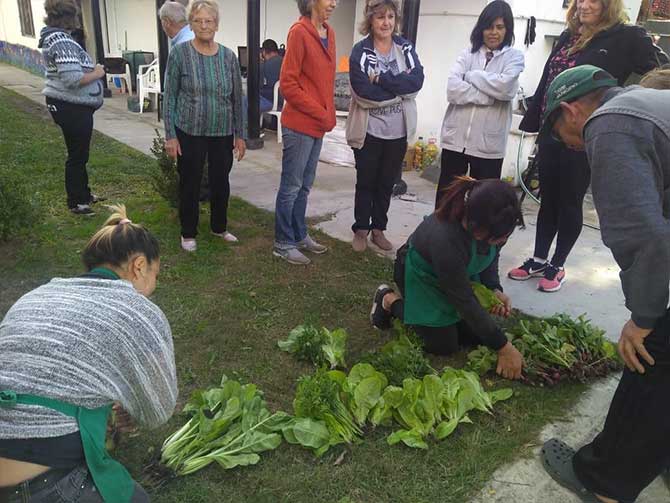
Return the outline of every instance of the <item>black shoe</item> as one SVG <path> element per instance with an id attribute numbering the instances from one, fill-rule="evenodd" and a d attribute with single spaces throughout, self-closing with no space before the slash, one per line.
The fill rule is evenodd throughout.
<path id="1" fill-rule="evenodd" d="M 75 214 L 82 215 L 94 215 L 95 213 L 91 208 L 89 204 L 79 204 L 74 207 L 70 208 L 70 211 Z"/>
<path id="2" fill-rule="evenodd" d="M 370 315 L 370 319 L 372 326 L 380 330 L 389 330 L 392 326 L 392 316 L 390 312 L 383 309 L 383 299 L 386 294 L 394 291 L 387 284 L 382 284 L 377 289 L 373 297 L 373 301 Z"/>

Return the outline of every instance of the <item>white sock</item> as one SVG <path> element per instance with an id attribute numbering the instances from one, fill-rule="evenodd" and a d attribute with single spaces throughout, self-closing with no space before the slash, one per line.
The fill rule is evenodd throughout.
<path id="1" fill-rule="evenodd" d="M 546 264 L 548 262 L 547 259 L 537 258 L 539 257 L 533 257 L 533 260 L 538 263 L 542 264 Z"/>

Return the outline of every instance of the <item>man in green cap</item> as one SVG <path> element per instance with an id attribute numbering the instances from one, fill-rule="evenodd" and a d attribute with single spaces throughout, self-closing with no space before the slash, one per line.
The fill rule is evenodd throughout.
<path id="1" fill-rule="evenodd" d="M 593 441 L 576 452 L 558 439 L 549 440 L 542 449 L 542 460 L 545 468 L 556 481 L 579 495 L 583 502 L 633 502 L 644 488 L 670 465 L 670 317 L 668 309 L 670 271 L 670 91 L 634 87 L 618 88 L 616 79 L 598 67 L 584 65 L 565 71 L 554 80 L 548 91 L 548 102 L 541 134 L 552 134 L 571 148 L 586 150 L 591 170 L 593 199 L 599 216 L 603 241 L 621 268 L 620 277 L 627 307 L 632 313 L 622 330 L 618 348 L 626 367 L 610 407 L 604 428 Z"/>

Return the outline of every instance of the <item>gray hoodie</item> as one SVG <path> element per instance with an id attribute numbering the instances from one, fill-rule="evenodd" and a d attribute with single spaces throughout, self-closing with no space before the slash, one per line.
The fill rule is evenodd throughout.
<path id="1" fill-rule="evenodd" d="M 95 66 L 91 58 L 81 46 L 75 42 L 69 33 L 59 28 L 46 27 L 41 30 L 39 46 L 42 50 L 46 71 L 46 83 L 42 94 L 50 98 L 70 103 L 92 107 L 96 109 L 101 107 L 103 103 L 103 88 L 99 79 L 81 87 L 80 82 L 84 75 L 94 70 Z"/>
<path id="2" fill-rule="evenodd" d="M 584 135 L 587 153 L 592 172 L 592 188 L 594 201 L 600 220 L 603 241 L 611 250 L 621 270 L 620 276 L 627 307 L 631 312 L 631 318 L 641 328 L 652 329 L 657 320 L 665 315 L 668 305 L 670 274 L 670 90 L 655 90 L 633 86 L 628 88 L 613 88 L 605 94 L 602 105 L 591 117 L 585 126 Z"/>

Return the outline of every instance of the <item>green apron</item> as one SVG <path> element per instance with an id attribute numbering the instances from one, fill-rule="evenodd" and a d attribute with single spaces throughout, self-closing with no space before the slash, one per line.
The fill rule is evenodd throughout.
<path id="1" fill-rule="evenodd" d="M 111 410 L 111 405 L 104 406 L 96 409 L 88 409 L 52 399 L 26 394 L 19 394 L 9 391 L 0 391 L 0 407 L 13 407 L 18 404 L 42 406 L 59 412 L 70 417 L 77 419 L 87 466 L 97 489 L 106 503 L 129 503 L 133 497 L 135 483 L 126 469 L 118 462 L 110 457 L 106 450 L 105 445 L 108 416 Z"/>
<path id="2" fill-rule="evenodd" d="M 118 462 L 110 457 L 105 447 L 107 424 L 112 405 L 103 406 L 95 409 L 88 409 L 57 400 L 26 394 L 18 394 L 11 391 L 0 391 L 0 407 L 9 408 L 14 407 L 18 404 L 42 406 L 59 412 L 77 420 L 84 452 L 86 464 L 95 485 L 105 503 L 130 503 L 134 492 L 135 483 L 126 469 Z M 86 275 L 106 279 L 119 279 L 118 275 L 108 269 L 98 268 L 91 271 Z"/>
<path id="3" fill-rule="evenodd" d="M 453 325 L 459 322 L 461 318 L 455 307 L 450 303 L 440 287 L 439 281 L 430 264 L 410 245 L 405 262 L 405 282 L 404 323 L 408 325 L 416 325 L 432 327 L 444 327 Z M 478 281 L 480 273 L 489 267 L 495 259 L 497 250 L 495 246 L 491 246 L 487 255 L 477 255 L 477 242 L 472 240 L 470 261 L 467 267 L 467 273 L 471 281 Z"/>

